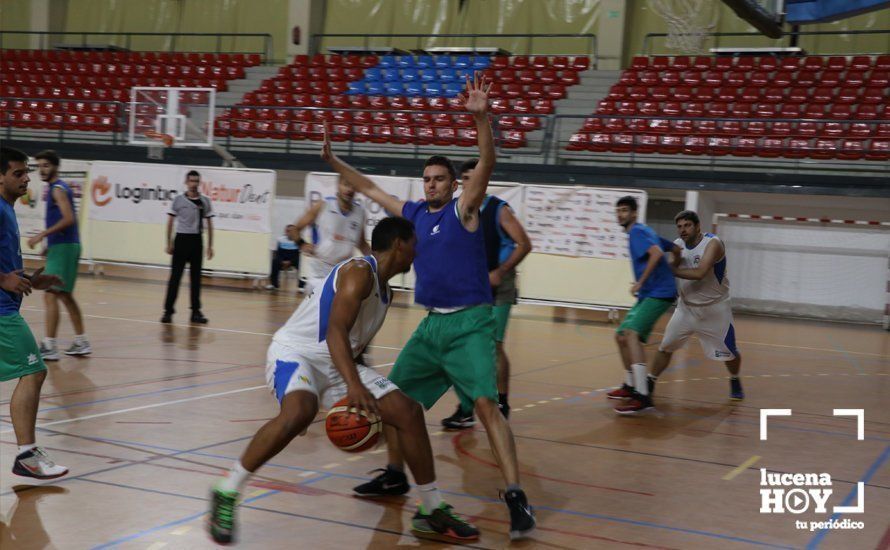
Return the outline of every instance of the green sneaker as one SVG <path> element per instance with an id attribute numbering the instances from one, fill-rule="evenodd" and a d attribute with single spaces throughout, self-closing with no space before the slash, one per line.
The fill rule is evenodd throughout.
<path id="1" fill-rule="evenodd" d="M 235 530 L 235 510 L 239 494 L 235 491 L 226 491 L 214 486 L 211 492 L 210 513 L 208 527 L 210 535 L 215 542 L 222 544 L 228 544 L 233 542 Z"/>
<path id="2" fill-rule="evenodd" d="M 422 505 L 418 505 L 418 510 L 412 519 L 412 530 L 421 533 L 431 535 L 437 535 L 457 541 L 473 541 L 479 539 L 479 531 L 476 527 L 453 512 L 453 506 L 443 502 L 428 515 Z"/>

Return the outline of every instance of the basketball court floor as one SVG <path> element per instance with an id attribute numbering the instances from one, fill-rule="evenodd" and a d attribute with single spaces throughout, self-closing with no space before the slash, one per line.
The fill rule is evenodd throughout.
<path id="1" fill-rule="evenodd" d="M 519 548 L 569 549 L 584 548 L 888 548 L 890 531 L 890 333 L 872 327 L 738 315 L 736 322 L 747 400 L 731 404 L 723 366 L 703 359 L 696 340 L 676 355 L 674 365 L 662 377 L 656 391 L 657 412 L 640 417 L 616 417 L 603 394 L 622 377 L 612 326 L 599 314 L 570 309 L 517 306 L 508 331 L 508 350 L 513 362 L 511 422 L 517 441 L 524 486 L 538 512 L 539 528 L 530 540 L 512 544 Z M 278 406 L 265 387 L 263 364 L 269 337 L 289 316 L 298 302 L 291 291 L 276 294 L 212 285 L 202 293 L 210 326 L 187 326 L 187 291 L 182 292 L 173 326 L 159 324 L 164 281 L 118 276 L 82 278 L 77 286 L 94 352 L 89 358 L 67 358 L 51 364 L 38 417 L 39 440 L 71 474 L 55 482 L 33 483 L 9 473 L 16 449 L 8 414 L 12 383 L 3 383 L 0 398 L 0 512 L 2 549 L 79 548 L 191 549 L 213 547 L 203 525 L 209 486 L 238 456 L 261 423 L 275 414 Z M 241 548 L 344 548 L 439 547 L 440 543 L 418 540 L 409 531 L 414 499 L 360 500 L 350 490 L 386 461 L 383 448 L 352 455 L 333 448 L 318 421 L 256 476 L 239 511 Z M 442 432 L 438 421 L 453 412 L 455 397 L 450 393 L 427 415 L 440 485 L 450 503 L 479 526 L 483 535 L 473 548 L 508 547 L 506 508 L 497 499 L 503 484 L 482 431 Z M 863 530 L 796 529 L 795 521 L 827 521 L 831 513 L 761 514 L 760 468 L 783 473 L 829 473 L 833 480 L 828 505 L 856 505 L 856 482 L 864 482 L 864 513 L 839 516 L 864 522 Z M 386 373 L 423 313 L 401 294 L 374 344 L 370 362 Z M 27 297 L 22 311 L 38 338 L 43 336 L 42 295 Z M 769 420 L 767 442 L 759 439 L 761 408 L 792 408 L 793 415 Z M 834 408 L 865 408 L 864 440 L 858 440 L 856 418 L 831 415 Z M 72 334 L 65 315 L 60 336 L 64 345 Z"/>

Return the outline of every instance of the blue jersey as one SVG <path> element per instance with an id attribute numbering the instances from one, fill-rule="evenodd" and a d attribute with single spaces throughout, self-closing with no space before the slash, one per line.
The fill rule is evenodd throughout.
<path id="1" fill-rule="evenodd" d="M 415 302 L 430 308 L 459 308 L 492 303 L 492 295 L 488 275 L 484 238 L 481 226 L 474 232 L 468 231 L 461 222 L 457 208 L 458 199 L 454 199 L 438 212 L 429 212 L 426 201 L 406 202 L 401 215 L 414 224 L 417 236 L 416 257 L 414 261 L 416 275 Z"/>
<path id="2" fill-rule="evenodd" d="M 23 269 L 23 263 L 21 251 L 19 230 L 13 206 L 0 197 L 0 273 L 5 274 Z M 22 295 L 0 290 L 0 317 L 16 313 L 20 310 Z"/>
<path id="3" fill-rule="evenodd" d="M 644 224 L 635 223 L 629 233 L 629 242 L 630 256 L 632 261 L 635 280 L 639 280 L 646 268 L 649 258 L 648 250 L 654 245 L 664 250 L 668 243 L 672 249 L 673 244 L 657 235 L 654 230 Z M 647 297 L 672 299 L 676 297 L 676 287 L 673 275 L 667 263 L 667 259 L 663 256 L 638 292 L 638 298 L 642 299 Z"/>
<path id="4" fill-rule="evenodd" d="M 486 195 L 480 210 L 480 221 L 485 239 L 485 245 L 488 270 L 493 270 L 505 262 L 510 256 L 517 245 L 503 230 L 501 226 L 501 217 L 504 207 L 509 208 L 509 204 L 496 196 Z"/>
<path id="5" fill-rule="evenodd" d="M 79 243 L 79 235 L 74 200 L 74 195 L 68 184 L 60 180 L 50 184 L 48 192 L 45 219 L 46 228 L 53 226 L 62 219 L 62 214 L 60 209 L 53 196 L 53 191 L 56 187 L 62 189 L 66 194 L 75 219 L 75 223 L 59 232 L 53 233 L 47 237 L 47 245 L 51 246 L 56 244 Z"/>

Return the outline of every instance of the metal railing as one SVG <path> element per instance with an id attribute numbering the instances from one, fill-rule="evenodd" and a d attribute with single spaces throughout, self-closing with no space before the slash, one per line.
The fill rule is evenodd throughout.
<path id="1" fill-rule="evenodd" d="M 7 47 L 8 42 L 7 38 L 13 36 L 38 37 L 38 49 L 46 50 L 62 46 L 67 47 L 101 49 L 110 46 L 117 46 L 129 51 L 159 51 L 199 53 L 220 53 L 261 54 L 264 63 L 271 63 L 273 48 L 272 35 L 267 33 L 171 33 L 149 32 L 61 32 L 39 31 L 20 31 L 0 30 L 0 49 Z M 223 48 L 223 39 L 242 39 L 257 43 L 257 47 L 238 50 L 231 48 Z M 203 49 L 191 48 L 179 50 L 176 43 L 184 38 L 195 39 L 203 44 L 206 40 L 207 47 Z M 111 37 L 123 37 L 123 45 L 106 42 L 89 42 L 94 39 L 106 40 Z M 74 42 L 54 43 L 54 37 L 75 37 Z M 148 39 L 145 45 L 152 44 L 148 47 L 139 47 L 141 39 Z M 155 40 L 159 38 L 166 38 L 166 40 Z"/>
<path id="2" fill-rule="evenodd" d="M 873 30 L 817 31 L 785 32 L 782 38 L 774 39 L 765 36 L 761 33 L 755 32 L 726 32 L 704 33 L 706 46 L 702 47 L 727 47 L 738 46 L 738 44 L 726 43 L 721 44 L 721 38 L 743 38 L 753 39 L 762 46 L 774 46 L 779 47 L 788 45 L 781 42 L 787 38 L 813 36 L 840 36 L 877 35 L 882 34 L 887 36 L 890 41 L 890 29 L 875 29 Z M 647 33 L 643 40 L 641 55 L 684 55 L 683 51 L 675 54 L 652 54 L 655 39 L 663 39 L 668 37 L 669 33 Z M 864 52 L 860 51 L 843 53 L 835 51 L 827 52 L 812 51 L 808 50 L 807 55 L 876 55 L 887 54 L 887 50 L 875 52 Z M 666 50 L 663 44 L 660 50 Z"/>
<path id="3" fill-rule="evenodd" d="M 422 40 L 427 39 L 458 38 L 469 40 L 469 47 L 473 49 L 480 47 L 495 47 L 498 40 L 514 38 L 527 38 L 530 42 L 530 51 L 535 52 L 534 41 L 544 39 L 560 38 L 577 39 L 587 44 L 586 48 L 579 51 L 567 53 L 548 53 L 547 56 L 562 55 L 574 56 L 583 55 L 589 57 L 592 69 L 597 67 L 597 44 L 596 35 L 591 33 L 548 33 L 536 34 L 532 33 L 520 34 L 357 34 L 321 33 L 311 35 L 309 46 L 311 53 L 320 53 L 319 48 L 321 41 L 326 38 L 355 38 L 360 39 L 363 48 L 370 49 L 372 42 L 377 43 L 377 39 L 384 39 L 379 47 L 390 47 L 393 39 L 399 39 L 412 38 L 417 40 L 415 50 L 423 50 Z M 480 39 L 489 41 L 493 45 L 479 44 Z M 522 55 L 512 51 L 510 55 Z"/>
<path id="4" fill-rule="evenodd" d="M 505 113 L 491 115 L 499 157 L 509 160 L 515 157 L 537 157 L 539 164 L 589 164 L 606 163 L 634 168 L 675 165 L 679 168 L 708 170 L 746 168 L 754 170 L 773 169 L 779 170 L 890 174 L 890 162 L 870 160 L 847 161 L 835 158 L 809 158 L 815 147 L 794 147 L 793 156 L 786 156 L 783 149 L 771 149 L 774 158 L 764 158 L 755 153 L 760 146 L 748 144 L 741 147 L 735 139 L 716 147 L 707 145 L 686 149 L 680 144 L 672 154 L 657 154 L 660 148 L 651 144 L 651 136 L 674 135 L 731 138 L 754 137 L 760 140 L 772 137 L 814 139 L 890 139 L 877 133 L 878 125 L 890 124 L 890 119 L 867 120 L 841 119 L 707 117 L 619 114 L 562 115 L 527 113 Z M 293 125 L 303 123 L 320 125 L 328 115 L 313 115 L 311 120 L 302 121 L 294 116 L 297 112 L 330 113 L 380 113 L 380 109 L 363 109 L 328 107 L 287 107 L 263 105 L 239 105 L 217 109 L 217 129 L 221 111 L 229 109 L 245 109 L 270 112 L 289 111 L 284 119 L 234 116 L 230 120 L 251 122 L 250 128 L 224 131 L 215 140 L 229 150 L 288 153 L 317 151 L 321 140 L 320 128 L 316 127 L 308 133 L 293 131 Z M 380 155 L 419 158 L 447 148 L 448 154 L 457 157 L 477 155 L 475 146 L 458 146 L 458 140 L 466 144 L 467 137 L 439 140 L 434 135 L 421 138 L 403 135 L 406 143 L 392 143 L 391 133 L 379 133 L 386 125 L 394 129 L 405 124 L 375 121 L 352 122 L 348 133 L 336 133 L 335 146 L 348 155 Z M 5 109 L 0 115 L 0 132 L 7 138 L 67 140 L 114 145 L 127 144 L 128 103 L 91 100 L 36 98 L 0 98 L 9 101 L 97 104 L 115 104 L 114 115 L 117 122 L 108 132 L 82 131 L 83 122 L 71 123 L 63 116 L 46 129 L 32 122 L 28 128 L 14 118 L 12 109 Z M 791 128 L 787 136 L 778 136 L 766 128 L 756 133 L 747 129 L 752 122 L 768 125 L 776 123 L 863 124 L 874 128 L 870 136 L 859 138 L 847 135 L 835 136 L 818 135 L 804 136 Z M 632 136 L 619 152 L 612 150 L 611 145 L 570 150 L 571 136 L 582 132 L 594 134 L 619 134 Z M 685 133 L 653 127 L 651 121 L 664 121 L 669 126 L 677 121 L 690 121 L 694 126 Z M 524 130 L 526 142 L 520 146 L 511 146 L 502 139 L 505 132 L 514 129 Z M 405 110 L 384 110 L 389 115 L 417 115 L 461 114 L 454 111 Z M 287 123 L 287 127 L 259 130 L 253 126 L 252 122 Z M 615 120 L 635 121 L 639 127 L 608 128 L 608 123 Z M 705 121 L 715 123 L 715 131 L 708 133 L 696 130 L 694 124 Z M 738 123 L 740 127 L 736 135 L 726 134 L 721 127 L 728 122 Z M 603 120 L 602 130 L 583 130 L 585 123 L 592 120 Z M 537 122 L 523 129 L 507 122 L 517 123 L 520 118 Z M 352 126 L 358 124 L 369 126 L 370 133 L 358 134 Z M 85 110 L 80 115 L 112 116 Z M 643 143 L 640 136 L 649 136 L 650 142 Z M 875 152 L 865 146 L 863 154 Z M 741 148 L 748 151 L 737 155 Z"/>

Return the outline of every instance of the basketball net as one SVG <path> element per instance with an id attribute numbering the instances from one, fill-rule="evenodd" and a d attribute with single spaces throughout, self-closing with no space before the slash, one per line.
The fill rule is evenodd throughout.
<path id="1" fill-rule="evenodd" d="M 143 136 L 154 141 L 155 145 L 149 145 L 148 150 L 148 158 L 156 160 L 163 160 L 163 149 L 173 146 L 175 140 L 173 135 L 155 131 L 146 131 Z"/>
<path id="2" fill-rule="evenodd" d="M 682 53 L 690 54 L 703 53 L 703 46 L 708 34 L 716 28 L 719 14 L 714 5 L 719 3 L 710 0 L 649 0 L 648 5 L 666 21 L 668 30 L 665 46 L 669 49 L 677 50 Z"/>

